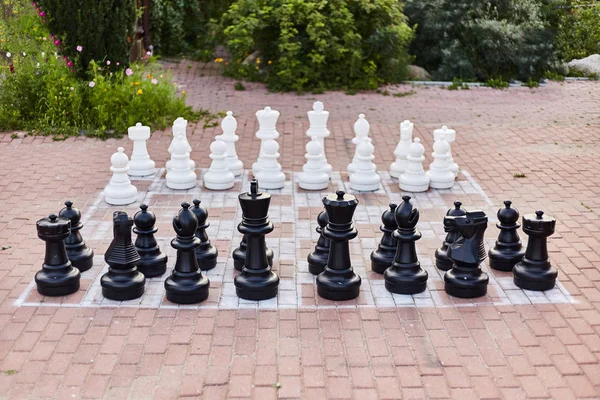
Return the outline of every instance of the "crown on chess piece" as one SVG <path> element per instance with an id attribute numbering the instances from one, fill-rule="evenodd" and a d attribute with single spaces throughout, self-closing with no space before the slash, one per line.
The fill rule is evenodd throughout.
<path id="1" fill-rule="evenodd" d="M 329 222 L 328 229 L 334 230 L 338 229 L 347 230 L 348 221 L 351 223 L 354 212 L 358 204 L 358 201 L 355 196 L 345 193 L 344 191 L 338 190 L 335 194 L 331 194 L 323 198 L 323 202 L 328 216 Z"/>
<path id="2" fill-rule="evenodd" d="M 259 122 L 260 130 L 263 131 L 275 131 L 276 127 L 277 121 L 280 115 L 279 111 L 271 109 L 271 107 L 267 106 L 262 110 L 256 111 L 256 116 Z"/>
<path id="3" fill-rule="evenodd" d="M 259 186 L 258 181 L 255 179 L 250 182 L 250 191 L 239 196 L 240 205 L 242 209 L 243 219 L 247 224 L 259 224 L 265 221 L 268 212 L 271 199 L 271 195 L 267 193 L 263 193 L 259 192 Z"/>

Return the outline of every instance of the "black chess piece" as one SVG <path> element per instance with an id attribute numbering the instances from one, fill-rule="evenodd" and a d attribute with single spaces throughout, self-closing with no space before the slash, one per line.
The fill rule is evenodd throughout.
<path id="1" fill-rule="evenodd" d="M 58 216 L 64 218 L 71 220 L 71 233 L 65 241 L 65 243 L 67 254 L 73 266 L 77 268 L 81 272 L 89 270 L 93 265 L 93 260 L 94 252 L 84 241 L 80 232 L 83 225 L 81 222 L 81 212 L 76 208 L 72 207 L 73 203 L 70 201 L 65 201 L 65 208 L 61 209 Z"/>
<path id="2" fill-rule="evenodd" d="M 393 237 L 397 243 L 395 258 L 391 266 L 385 270 L 384 275 L 386 289 L 392 293 L 405 294 L 414 294 L 422 292 L 426 289 L 428 274 L 420 265 L 417 255 L 415 242 L 420 239 L 422 235 L 416 227 L 420 216 L 419 212 L 410 202 L 411 196 L 403 196 L 403 202 L 395 210 L 394 216 L 397 227 L 393 234 Z"/>
<path id="3" fill-rule="evenodd" d="M 267 258 L 265 235 L 273 231 L 274 227 L 267 217 L 271 198 L 271 194 L 258 192 L 258 181 L 254 178 L 250 184 L 250 192 L 240 194 L 238 198 L 243 212 L 242 222 L 238 225 L 238 231 L 246 236 L 247 240 L 246 256 L 244 266 L 234 280 L 238 297 L 249 300 L 263 300 L 275 297 L 278 293 L 279 277 L 272 271 Z"/>
<path id="4" fill-rule="evenodd" d="M 518 209 L 511 207 L 512 201 L 504 201 L 505 207 L 498 210 L 497 217 L 499 222 L 496 226 L 501 230 L 494 248 L 490 249 L 488 253 L 489 257 L 489 266 L 495 270 L 504 271 L 512 271 L 515 264 L 522 260 L 525 250 L 522 245 L 518 232 L 520 226 L 517 222 L 519 219 L 519 213 Z"/>
<path id="5" fill-rule="evenodd" d="M 519 287 L 523 289 L 535 291 L 543 291 L 551 289 L 555 286 L 558 273 L 557 269 L 551 265 L 548 258 L 547 243 L 547 238 L 554 233 L 556 221 L 554 217 L 544 215 L 543 211 L 536 211 L 536 213 L 523 216 L 523 231 L 527 234 L 529 238 L 525 254 L 521 261 L 515 265 L 513 270 L 514 278 L 514 283 Z"/>
<path id="6" fill-rule="evenodd" d="M 194 206 L 191 210 L 196 215 L 198 222 L 198 226 L 195 235 L 201 241 L 201 245 L 195 250 L 199 266 L 202 271 L 206 271 L 215 268 L 217 263 L 218 251 L 211 243 L 205 230 L 211 225 L 206 222 L 208 217 L 208 212 L 205 208 L 200 206 L 201 201 L 197 199 L 193 199 Z"/>
<path id="7" fill-rule="evenodd" d="M 80 271 L 72 266 L 71 262 L 68 258 L 64 240 L 71 234 L 70 229 L 70 219 L 58 217 L 56 214 L 50 214 L 49 217 L 38 220 L 36 225 L 38 237 L 46 243 L 44 263 L 41 270 L 36 273 L 35 278 L 38 292 L 45 296 L 62 296 L 71 294 L 78 291 L 80 287 Z"/>
<path id="8" fill-rule="evenodd" d="M 446 232 L 456 231 L 460 236 L 448 247 L 448 257 L 454 262 L 451 269 L 444 274 L 445 286 L 445 291 L 450 295 L 463 298 L 472 298 L 484 296 L 487 292 L 487 287 L 489 280 L 488 275 L 481 270 L 480 264 L 487 257 L 483 241 L 485 231 L 487 227 L 488 218 L 483 211 L 467 211 L 465 216 L 445 216 L 444 223 Z"/>
<path id="9" fill-rule="evenodd" d="M 145 277 L 137 268 L 140 257 L 132 242 L 131 232 L 133 224 L 133 219 L 128 216 L 126 212 L 118 211 L 113 213 L 113 230 L 114 238 L 106 252 L 104 257 L 106 262 L 109 266 L 108 272 L 104 274 L 101 278 L 102 293 L 106 298 L 120 301 L 129 300 L 141 297 L 143 295 L 145 286 Z"/>
<path id="10" fill-rule="evenodd" d="M 393 204 L 389 204 L 389 210 L 386 210 L 382 215 L 382 224 L 379 229 L 384 233 L 377 249 L 372 252 L 370 256 L 371 262 L 371 267 L 372 271 L 380 274 L 384 273 L 386 269 L 390 267 L 394 261 L 397 245 L 396 241 L 393 237 L 393 233 L 398 227 L 395 218 L 395 211 L 398 205 L 391 203 Z"/>
<path id="11" fill-rule="evenodd" d="M 238 248 L 235 249 L 232 254 L 232 257 L 234 261 L 234 268 L 238 271 L 242 271 L 246 259 L 247 239 L 247 235 L 243 235 L 242 239 Z M 267 260 L 270 266 L 272 266 L 273 259 L 274 255 L 273 250 L 270 248 L 266 247 Z"/>
<path id="12" fill-rule="evenodd" d="M 452 267 L 452 261 L 448 257 L 447 251 L 449 246 L 457 239 L 459 235 L 458 232 L 450 231 L 452 232 L 448 232 L 441 247 L 435 251 L 436 267 L 443 271 L 449 271 Z M 462 203 L 459 201 L 454 201 L 454 208 L 447 211 L 446 216 L 463 216 L 467 213 L 462 207 Z"/>
<path id="13" fill-rule="evenodd" d="M 323 230 L 324 236 L 330 240 L 330 250 L 327 267 L 317 278 L 317 289 L 319 296 L 331 300 L 347 300 L 356 298 L 359 294 L 361 282 L 360 276 L 356 275 L 351 265 L 349 246 L 349 240 L 354 239 L 358 233 L 353 224 L 353 215 L 358 203 L 357 197 L 338 190 L 335 194 L 331 194 L 323 198 L 323 202 L 330 221 Z"/>
<path id="14" fill-rule="evenodd" d="M 176 233 L 177 237 L 171 241 L 171 246 L 177 250 L 177 256 L 175 266 L 171 275 L 166 280 L 164 284 L 166 291 L 166 296 L 169 301 L 180 304 L 189 304 L 202 302 L 208 297 L 210 283 L 208 279 L 202 275 L 196 256 L 196 250 L 201 244 L 201 240 L 195 236 L 198 225 L 198 221 L 196 215 L 189 209 L 190 204 L 184 201 L 181 205 L 182 209 L 178 213 L 173 220 L 173 226 Z"/>
<path id="15" fill-rule="evenodd" d="M 137 234 L 135 244 L 135 248 L 140 256 L 140 260 L 137 265 L 138 270 L 147 278 L 149 278 L 163 275 L 166 271 L 168 258 L 166 254 L 162 252 L 154 236 L 158 229 L 155 227 L 156 217 L 152 212 L 147 210 L 148 206 L 145 204 L 140 204 L 140 210 L 134 216 L 134 225 L 133 232 Z"/>
<path id="16" fill-rule="evenodd" d="M 318 214 L 317 221 L 319 226 L 315 229 L 320 235 L 316 245 L 314 251 L 309 254 L 307 258 L 309 271 L 312 275 L 317 275 L 324 271 L 328 261 L 330 245 L 330 240 L 323 235 L 323 230 L 329 221 L 328 216 L 326 211 L 323 211 Z"/>

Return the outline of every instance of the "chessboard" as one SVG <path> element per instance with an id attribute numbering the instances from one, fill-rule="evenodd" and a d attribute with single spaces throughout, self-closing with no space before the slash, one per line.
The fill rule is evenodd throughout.
<path id="1" fill-rule="evenodd" d="M 234 284 L 235 271 L 231 253 L 238 246 L 242 235 L 236 230 L 241 218 L 238 195 L 249 190 L 249 171 L 237 178 L 233 188 L 225 191 L 212 191 L 204 188 L 200 179 L 195 188 L 187 190 L 173 190 L 166 187 L 163 167 L 154 176 L 131 180 L 138 190 L 136 203 L 125 207 L 111 206 L 104 201 L 104 192 L 99 192 L 92 203 L 81 208 L 84 238 L 90 245 L 102 243 L 105 249 L 112 239 L 112 213 L 120 209 L 132 216 L 144 202 L 157 218 L 157 241 L 169 258 L 167 271 L 163 276 L 147 279 L 145 294 L 140 298 L 128 301 L 114 301 L 102 297 L 100 278 L 108 269 L 103 254 L 96 250 L 93 267 L 81 274 L 81 289 L 72 295 L 61 297 L 44 297 L 38 293 L 33 281 L 16 301 L 17 306 L 179 308 L 209 308 L 230 309 L 247 308 L 266 309 L 289 308 L 398 307 L 441 307 L 470 306 L 482 304 L 507 305 L 550 303 L 571 303 L 576 302 L 560 282 L 560 274 L 555 289 L 543 292 L 523 290 L 514 285 L 512 274 L 493 270 L 483 261 L 482 268 L 489 276 L 488 295 L 473 299 L 461 299 L 448 296 L 444 290 L 443 272 L 435 267 L 434 251 L 441 245 L 446 234 L 442 223 L 444 215 L 456 200 L 461 201 L 467 210 L 483 210 L 489 219 L 485 242 L 487 250 L 493 245 L 498 233 L 496 214 L 502 203 L 495 204 L 466 170 L 461 170 L 454 187 L 447 190 L 434 190 L 413 194 L 402 192 L 396 180 L 380 170 L 381 184 L 377 191 L 367 193 L 351 191 L 346 173 L 333 172 L 329 188 L 321 192 L 310 192 L 299 188 L 297 182 L 298 172 L 285 171 L 287 179 L 284 188 L 277 190 L 262 190 L 272 195 L 269 217 L 276 229 L 266 237 L 267 244 L 274 252 L 273 269 L 281 278 L 277 297 L 259 302 L 240 299 L 236 295 Z M 314 247 L 319 235 L 316 231 L 318 213 L 323 210 L 322 197 L 341 189 L 355 195 L 360 202 L 353 217 L 359 236 L 349 243 L 353 268 L 362 279 L 360 295 L 355 300 L 337 302 L 320 298 L 316 292 L 315 277 L 308 272 L 307 255 Z M 184 201 L 190 202 L 196 197 L 209 212 L 207 234 L 219 252 L 217 267 L 205 273 L 211 282 L 209 299 L 199 304 L 180 305 L 169 302 L 165 297 L 164 282 L 175 264 L 176 252 L 169 244 L 174 237 L 172 221 Z M 418 227 L 423 237 L 416 244 L 420 264 L 429 274 L 426 291 L 415 295 L 399 295 L 388 292 L 385 287 L 383 276 L 372 272 L 370 266 L 370 253 L 376 249 L 382 234 L 379 229 L 382 215 L 390 203 L 399 204 L 406 193 L 412 196 L 411 201 L 420 212 Z M 201 178 L 205 171 L 198 171 Z M 526 241 L 526 236 L 521 234 L 522 240 Z"/>

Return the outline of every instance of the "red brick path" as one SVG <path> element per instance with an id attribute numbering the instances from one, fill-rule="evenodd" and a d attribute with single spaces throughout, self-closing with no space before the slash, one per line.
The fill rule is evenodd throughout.
<path id="1" fill-rule="evenodd" d="M 43 243 L 36 237 L 34 221 L 58 209 L 68 197 L 84 210 L 109 179 L 108 160 L 117 145 L 132 148 L 127 139 L 102 141 L 79 138 L 57 143 L 48 138 L 11 139 L 10 134 L 0 135 L 0 343 L 0 398 L 109 398 L 154 399 L 186 397 L 214 400 L 223 398 L 286 399 L 441 399 L 600 398 L 600 255 L 599 191 L 600 93 L 598 82 L 554 83 L 539 89 L 519 88 L 501 91 L 482 88 L 463 91 L 401 87 L 389 88 L 390 93 L 415 90 L 415 95 L 396 97 L 372 93 L 349 96 L 337 92 L 321 95 L 269 94 L 259 84 L 245 84 L 247 91 L 233 91 L 233 81 L 205 73 L 194 64 L 190 70 L 185 62 L 175 67 L 176 80 L 188 91 L 190 104 L 218 111 L 232 110 L 238 119 L 239 153 L 247 167 L 256 158 L 259 143 L 252 138 L 257 127 L 253 112 L 268 104 L 282 112 L 279 125 L 283 168 L 299 170 L 303 162 L 307 111 L 318 98 L 331 113 L 327 155 L 335 170 L 343 170 L 351 155 L 352 122 L 363 111 L 371 123 L 377 166 L 383 171 L 390 164 L 401 120 L 410 119 L 430 150 L 432 130 L 444 123 L 458 130 L 454 152 L 457 162 L 472 174 L 496 205 L 509 198 L 522 210 L 542 209 L 558 219 L 557 232 L 550 240 L 551 259 L 560 271 L 559 279 L 576 300 L 576 304 L 431 308 L 289 309 L 277 311 L 232 310 L 190 310 L 30 307 L 16 308 L 13 303 L 31 281 L 43 258 Z M 209 159 L 202 153 L 218 130 L 196 127 L 190 137 L 198 167 L 208 167 Z M 156 132 L 149 147 L 154 159 L 162 166 L 166 159 L 170 132 Z M 515 179 L 513 173 L 524 173 L 526 178 Z M 497 232 L 490 228 L 486 234 L 492 238 Z"/>

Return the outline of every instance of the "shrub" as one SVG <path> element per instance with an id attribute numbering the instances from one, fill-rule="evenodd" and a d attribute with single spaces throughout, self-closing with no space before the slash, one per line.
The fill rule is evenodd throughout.
<path id="1" fill-rule="evenodd" d="M 232 58 L 225 72 L 237 78 L 264 81 L 272 91 L 303 91 L 334 88 L 361 89 L 373 89 L 383 82 L 396 82 L 406 78 L 406 69 L 409 59 L 407 48 L 413 34 L 407 23 L 400 4 L 395 0 L 350 1 L 334 0 L 237 0 L 223 16 L 219 27 Z M 244 59 L 257 50 L 260 55 L 253 63 L 245 64 Z"/>
<path id="2" fill-rule="evenodd" d="M 61 42 L 60 47 L 62 53 L 72 59 L 79 58 L 76 66 L 78 73 L 82 76 L 88 69 L 89 65 L 92 60 L 100 61 L 105 59 L 109 60 L 114 64 L 126 69 L 129 65 L 130 53 L 134 34 L 136 14 L 136 0 L 39 0 L 41 11 L 47 15 L 49 28 Z M 81 46 L 87 50 L 79 55 L 76 50 L 77 46 Z"/>
<path id="3" fill-rule="evenodd" d="M 483 81 L 494 79 L 508 80 L 514 78 L 525 80 L 542 78 L 548 70 L 554 70 L 557 66 L 552 32 L 545 20 L 542 11 L 542 4 L 537 0 L 490 0 L 485 2 L 478 0 L 407 0 L 405 10 L 410 22 L 417 25 L 416 36 L 411 47 L 417 63 L 427 69 L 435 79 L 449 80 L 455 77 L 462 79 L 477 79 Z"/>
<path id="4" fill-rule="evenodd" d="M 65 59 L 55 52 L 56 48 L 50 39 L 50 33 L 30 5 L 23 5 L 21 0 L 7 0 L 14 4 L 11 17 L 0 21 L 0 42 L 11 56 L 0 60 L 8 60 L 13 66 L 3 65 L 0 95 L 0 130 L 15 129 L 31 131 L 35 133 L 60 137 L 79 134 L 83 130 L 87 135 L 100 137 L 117 136 L 125 133 L 128 127 L 139 121 L 156 129 L 163 129 L 179 115 L 194 121 L 208 114 L 193 111 L 185 105 L 185 93 L 179 96 L 176 88 L 165 71 L 151 59 L 146 63 L 135 63 L 127 70 L 115 69 L 104 62 L 101 66 L 93 60 L 89 61 L 88 79 L 81 79 L 73 72 Z M 85 47 L 80 54 L 85 54 Z"/>
<path id="5" fill-rule="evenodd" d="M 590 55 L 600 53 L 600 3 L 591 4 L 587 1 L 572 0 L 562 2 L 561 6 L 564 10 L 558 20 L 557 35 L 557 45 L 560 57 L 566 61 L 584 58 Z"/>

